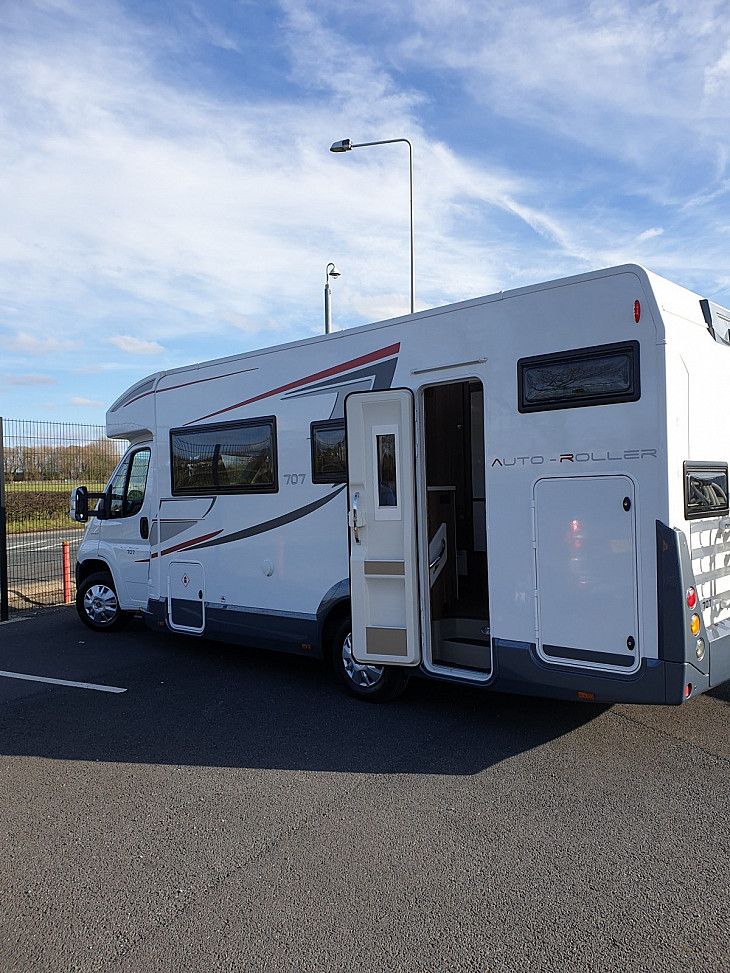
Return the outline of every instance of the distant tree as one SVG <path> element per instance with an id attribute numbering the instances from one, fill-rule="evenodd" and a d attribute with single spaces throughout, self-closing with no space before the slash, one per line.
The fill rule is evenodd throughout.
<path id="1" fill-rule="evenodd" d="M 41 482 L 102 483 L 107 481 L 123 452 L 123 444 L 102 437 L 83 443 L 58 444 L 56 436 L 49 436 L 50 442 L 42 443 L 42 436 L 48 424 L 38 424 L 40 432 L 30 437 L 25 431 L 23 435 L 41 442 L 37 445 L 14 441 L 6 425 L 4 449 L 4 470 L 6 482 Z"/>
<path id="2" fill-rule="evenodd" d="M 6 481 L 10 482 L 22 480 L 24 475 L 23 454 L 23 447 L 16 445 L 7 444 L 4 449 L 4 470 Z"/>

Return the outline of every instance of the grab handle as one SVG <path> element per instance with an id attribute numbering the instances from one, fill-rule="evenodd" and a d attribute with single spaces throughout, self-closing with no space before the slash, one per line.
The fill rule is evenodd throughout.
<path id="1" fill-rule="evenodd" d="M 359 492 L 357 492 L 353 495 L 352 502 L 352 512 L 353 516 L 352 521 L 354 538 L 356 543 L 359 544 L 360 540 L 358 532 L 359 528 L 358 519 L 358 510 Z"/>
<path id="2" fill-rule="evenodd" d="M 429 571 L 433 571 L 438 565 L 446 549 L 446 543 L 445 539 L 442 539 L 441 546 L 439 552 L 433 560 L 429 564 Z"/>

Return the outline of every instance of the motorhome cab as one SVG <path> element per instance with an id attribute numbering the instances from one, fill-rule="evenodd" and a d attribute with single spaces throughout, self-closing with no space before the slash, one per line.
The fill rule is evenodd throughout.
<path id="1" fill-rule="evenodd" d="M 72 516 L 90 520 L 77 562 L 78 611 L 91 628 L 112 629 L 140 611 L 150 626 L 230 642 L 331 658 L 345 685 L 361 698 L 384 699 L 397 695 L 415 668 L 424 675 L 492 689 L 573 699 L 677 704 L 730 678 L 730 516 L 727 491 L 730 442 L 722 433 L 730 406 L 730 312 L 636 266 L 629 265 L 506 292 L 371 325 L 152 375 L 127 390 L 107 412 L 107 434 L 131 443 L 94 511 L 84 488 L 75 490 Z"/>

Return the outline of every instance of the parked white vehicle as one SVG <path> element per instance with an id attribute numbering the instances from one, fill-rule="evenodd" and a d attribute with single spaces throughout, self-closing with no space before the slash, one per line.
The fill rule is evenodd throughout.
<path id="1" fill-rule="evenodd" d="M 78 613 L 91 628 L 111 630 L 139 610 L 153 627 L 253 646 L 331 657 L 344 683 L 358 696 L 380 700 L 398 694 L 414 667 L 427 676 L 493 689 L 565 698 L 677 704 L 730 678 L 730 526 L 726 416 L 730 410 L 730 312 L 637 266 L 627 265 L 481 298 L 363 327 L 152 375 L 127 390 L 107 412 L 107 434 L 131 443 L 94 511 L 84 487 L 72 494 L 72 517 L 90 522 L 77 557 Z"/>

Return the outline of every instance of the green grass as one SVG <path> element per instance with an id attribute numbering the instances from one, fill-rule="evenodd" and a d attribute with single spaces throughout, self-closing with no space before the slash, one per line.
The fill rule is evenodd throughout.
<path id="1" fill-rule="evenodd" d="M 69 496 L 72 490 L 80 484 L 70 481 L 14 481 L 6 480 L 5 488 L 7 493 L 24 492 L 32 491 L 43 493 L 68 492 Z M 90 492 L 101 492 L 107 483 L 85 484 Z"/>
<path id="2" fill-rule="evenodd" d="M 71 489 L 71 485 L 65 482 L 52 481 L 13 483 L 6 491 L 6 524 L 8 535 L 27 532 L 41 532 L 78 526 L 82 530 L 84 526 L 71 520 L 69 512 Z M 93 483 L 90 488 L 92 492 L 100 492 L 104 487 Z"/>
<path id="3" fill-rule="evenodd" d="M 82 530 L 88 525 L 72 521 L 68 516 L 66 520 L 45 518 L 37 518 L 13 521 L 12 523 L 7 523 L 7 535 L 26 533 L 39 533 L 68 528 Z"/>

